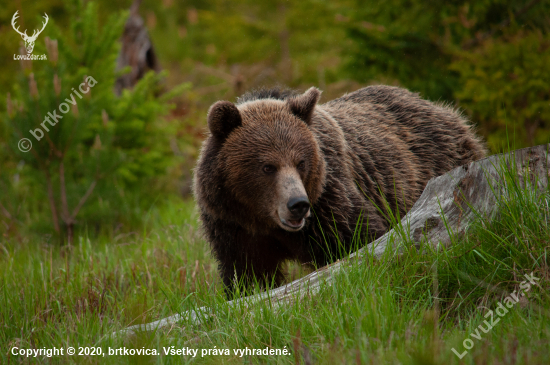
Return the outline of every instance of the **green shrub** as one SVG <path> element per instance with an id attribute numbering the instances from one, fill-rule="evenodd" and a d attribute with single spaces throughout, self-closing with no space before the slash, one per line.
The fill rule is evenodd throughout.
<path id="1" fill-rule="evenodd" d="M 456 93 L 461 105 L 469 110 L 482 127 L 493 150 L 503 149 L 502 143 L 506 140 L 506 135 L 514 136 L 513 140 L 517 141 L 515 148 L 538 145 L 548 142 L 550 137 L 550 91 L 547 84 L 550 79 L 550 54 L 547 50 L 550 46 L 550 35 L 537 32 L 520 32 L 488 43 L 477 52 L 465 52 L 462 57 L 450 66 L 459 73 L 462 86 Z"/>
<path id="2" fill-rule="evenodd" d="M 549 27 L 546 15 L 550 9 L 549 3 L 538 1 L 519 2 L 510 0 L 484 0 L 473 2 L 457 2 L 392 0 L 388 2 L 369 3 L 367 7 L 357 0 L 346 25 L 348 36 L 353 45 L 344 51 L 347 55 L 347 69 L 350 76 L 362 82 L 399 84 L 430 99 L 454 103 L 459 100 L 458 106 L 465 108 L 489 143 L 489 147 L 495 152 L 501 151 L 507 140 L 507 133 L 517 147 L 548 142 L 550 117 L 548 84 L 550 77 L 547 66 L 548 62 Z"/>

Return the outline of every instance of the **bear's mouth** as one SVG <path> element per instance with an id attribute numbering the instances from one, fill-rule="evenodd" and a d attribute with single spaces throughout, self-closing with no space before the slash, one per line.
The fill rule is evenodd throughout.
<path id="1" fill-rule="evenodd" d="M 286 220 L 281 218 L 281 221 L 283 224 L 285 226 L 292 229 L 293 230 L 298 230 L 302 228 L 304 226 L 305 222 L 305 218 L 303 218 L 299 220 Z"/>

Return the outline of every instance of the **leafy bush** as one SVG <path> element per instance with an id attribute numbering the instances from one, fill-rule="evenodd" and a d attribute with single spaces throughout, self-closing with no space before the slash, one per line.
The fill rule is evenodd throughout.
<path id="1" fill-rule="evenodd" d="M 431 100 L 460 101 L 459 106 L 465 107 L 488 140 L 493 152 L 499 151 L 506 142 L 506 123 L 510 130 L 515 129 L 517 147 L 548 142 L 549 106 L 549 94 L 544 85 L 550 81 L 550 74 L 547 69 L 548 60 L 549 29 L 547 16 L 550 6 L 548 2 L 536 1 L 520 2 L 509 0 L 485 0 L 473 2 L 456 2 L 391 0 L 362 6 L 358 0 L 346 27 L 352 46 L 346 52 L 348 56 L 347 67 L 350 76 L 362 82 L 378 82 L 398 84 L 420 93 Z"/>
<path id="2" fill-rule="evenodd" d="M 515 135 L 516 148 L 548 143 L 550 136 L 550 91 L 547 84 L 550 79 L 550 54 L 547 50 L 550 46 L 550 36 L 539 31 L 534 32 L 519 32 L 498 40 L 488 42 L 485 46 L 476 52 L 468 52 L 450 66 L 460 74 L 461 87 L 456 93 L 461 105 L 468 109 L 483 128 L 489 143 L 495 150 L 504 147 L 500 145 L 506 140 L 506 134 Z"/>

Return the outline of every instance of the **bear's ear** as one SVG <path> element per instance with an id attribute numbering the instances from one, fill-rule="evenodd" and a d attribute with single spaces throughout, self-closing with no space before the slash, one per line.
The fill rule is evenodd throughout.
<path id="1" fill-rule="evenodd" d="M 310 87 L 304 94 L 293 97 L 288 100 L 288 104 L 291 112 L 297 117 L 304 121 L 308 125 L 310 124 L 314 109 L 321 95 L 321 91 L 314 87 Z"/>
<path id="2" fill-rule="evenodd" d="M 208 122 L 208 126 L 210 131 L 214 137 L 222 141 L 226 139 L 229 134 L 236 128 L 242 125 L 242 122 L 240 112 L 234 104 L 228 101 L 218 101 L 210 107 L 207 118 Z"/>

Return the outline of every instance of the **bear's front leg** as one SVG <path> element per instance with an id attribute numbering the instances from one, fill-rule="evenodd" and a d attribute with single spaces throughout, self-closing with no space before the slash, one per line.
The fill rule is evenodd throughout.
<path id="1" fill-rule="evenodd" d="M 201 214 L 201 218 L 207 238 L 211 245 L 212 251 L 219 264 L 219 271 L 228 297 L 232 297 L 238 285 L 240 291 L 252 287 L 258 283 L 262 288 L 272 284 L 277 285 L 283 284 L 285 278 L 282 268 L 284 261 L 291 258 L 289 253 L 274 237 L 266 235 L 253 235 L 235 223 L 214 219 L 207 214 Z"/>

